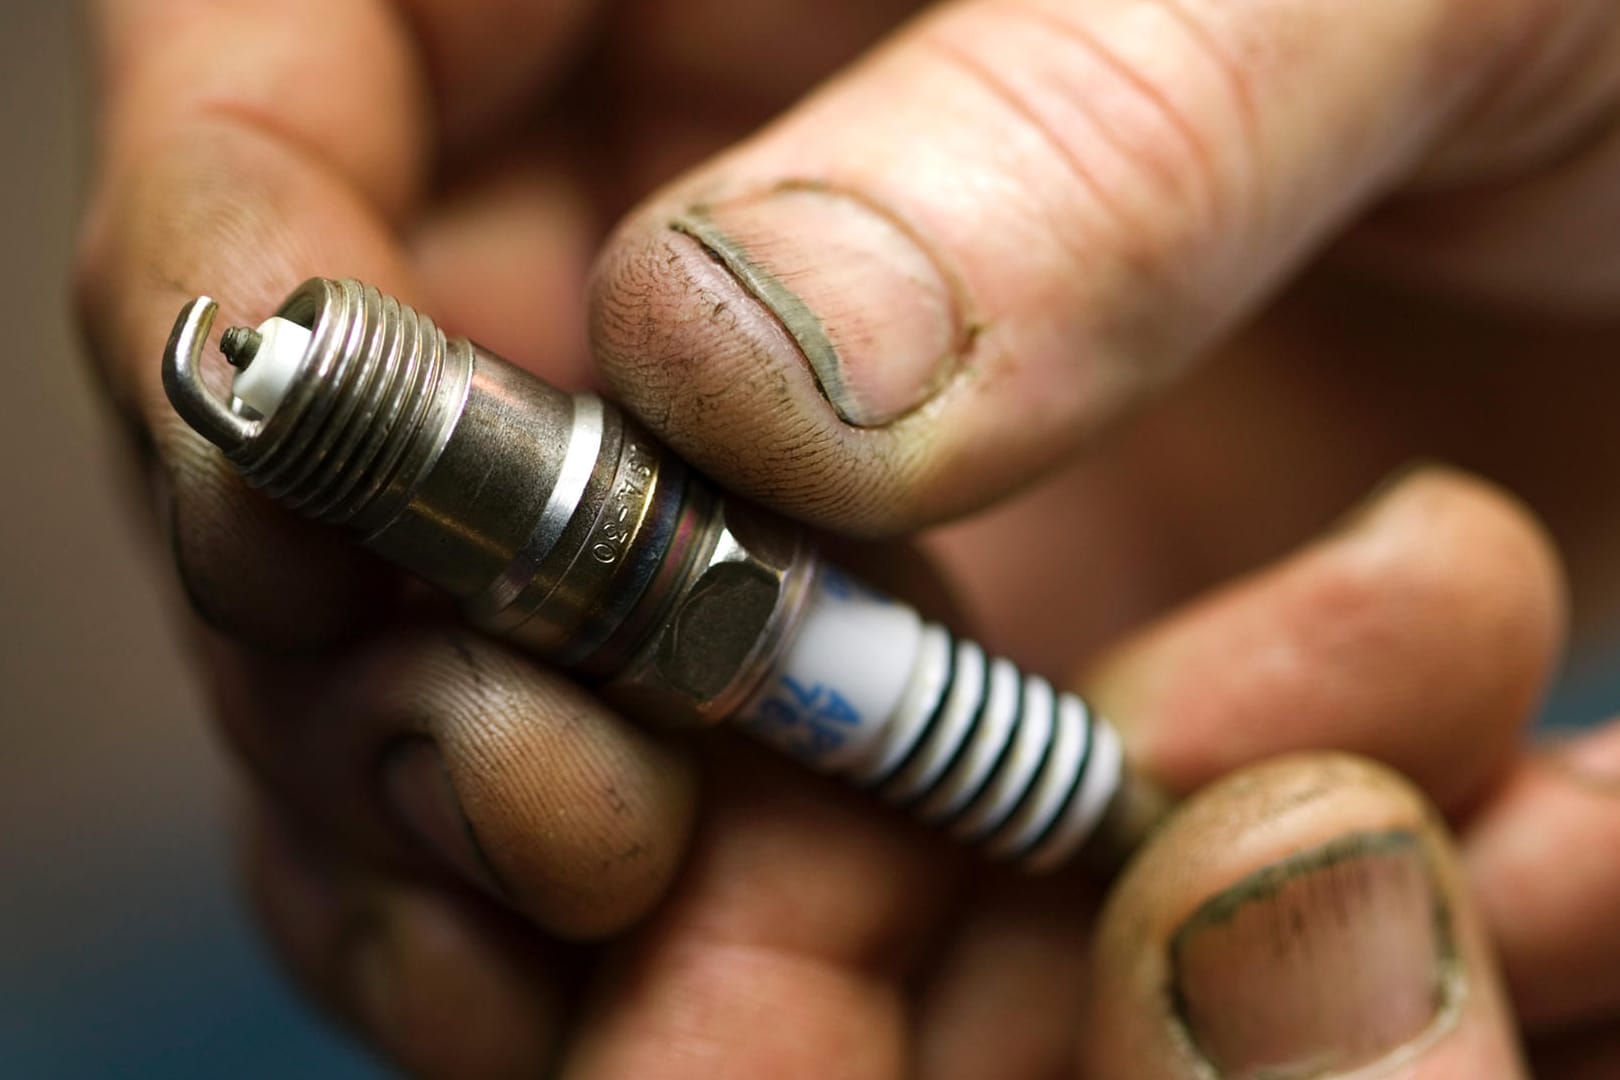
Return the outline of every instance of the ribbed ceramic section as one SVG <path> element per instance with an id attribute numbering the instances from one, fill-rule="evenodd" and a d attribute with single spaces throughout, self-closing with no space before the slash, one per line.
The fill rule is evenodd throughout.
<path id="1" fill-rule="evenodd" d="M 927 824 L 948 830 L 960 840 L 983 846 L 992 857 L 1025 861 L 1035 869 L 1059 865 L 1079 849 L 1094 830 L 1118 785 L 1122 761 L 1116 734 L 1076 695 L 1057 692 L 1045 679 L 1021 672 L 1006 659 L 991 659 L 976 642 L 953 639 L 941 626 L 927 626 L 916 679 L 925 680 L 922 708 L 909 708 L 921 721 L 891 725 L 892 737 L 908 745 L 887 747 L 881 756 L 894 762 L 876 780 L 884 797 L 906 807 Z"/>
<path id="2" fill-rule="evenodd" d="M 317 280 L 307 283 L 284 304 L 282 315 L 313 329 L 310 351 L 286 398 L 258 435 L 233 456 L 249 481 L 279 501 L 311 517 L 334 524 L 381 523 L 409 498 L 409 474 L 444 434 L 436 429 L 447 410 L 433 408 L 445 371 L 447 338 L 431 320 L 375 289 L 352 281 Z"/>

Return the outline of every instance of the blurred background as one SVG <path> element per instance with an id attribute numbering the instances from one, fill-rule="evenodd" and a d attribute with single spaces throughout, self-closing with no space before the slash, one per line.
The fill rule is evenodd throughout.
<path id="1" fill-rule="evenodd" d="M 154 543 L 134 530 L 111 463 L 118 451 L 80 361 L 66 301 L 73 225 L 88 160 L 87 99 L 76 5 L 54 0 L 5 0 L 0 5 L 0 132 L 6 165 L 0 176 L 0 320 L 10 336 L 0 418 L 0 729 L 7 738 L 0 773 L 0 1073 L 20 1078 L 378 1076 L 381 1071 L 301 1007 L 282 984 L 239 910 L 225 836 L 225 770 L 171 631 L 179 615 Z M 1620 700 L 1610 663 L 1565 681 L 1552 718 L 1599 717 Z"/>
<path id="2" fill-rule="evenodd" d="M 376 1077 L 384 1074 L 297 1003 L 254 938 L 238 902 L 226 843 L 224 767 L 171 632 L 178 614 L 151 538 L 139 536 L 110 464 L 118 450 L 81 364 L 66 295 L 73 229 L 90 148 L 79 5 L 58 0 L 3 0 L 0 13 L 0 318 L 8 332 L 7 385 L 0 401 L 0 677 L 0 924 L 0 1073 L 9 1078 Z"/>

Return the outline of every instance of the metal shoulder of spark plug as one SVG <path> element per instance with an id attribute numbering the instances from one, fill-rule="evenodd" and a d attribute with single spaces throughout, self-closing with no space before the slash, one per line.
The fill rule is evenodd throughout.
<path id="1" fill-rule="evenodd" d="M 1081 701 L 861 584 L 819 559 L 797 526 L 720 492 L 603 399 L 560 391 L 374 289 L 351 280 L 313 279 L 298 287 L 261 327 L 227 330 L 221 347 L 236 370 L 229 397 L 210 391 L 201 374 L 203 347 L 218 308 L 204 296 L 182 310 L 166 350 L 163 383 L 177 412 L 271 498 L 312 518 L 350 529 L 374 552 L 459 597 L 470 622 L 586 679 L 626 713 L 654 723 L 700 725 L 729 721 L 808 765 L 870 788 L 988 853 L 1040 872 L 1079 859 L 1107 872 L 1132 848 L 1154 815 L 1156 798 L 1126 770 L 1117 734 Z"/>

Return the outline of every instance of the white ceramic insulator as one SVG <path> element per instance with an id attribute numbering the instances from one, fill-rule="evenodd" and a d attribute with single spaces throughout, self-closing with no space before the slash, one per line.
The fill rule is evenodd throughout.
<path id="1" fill-rule="evenodd" d="M 870 590 L 832 569 L 822 570 L 801 625 L 758 700 L 738 720 L 756 736 L 816 768 L 880 790 L 884 796 L 965 841 L 982 844 L 993 857 L 1022 860 L 1029 869 L 1050 871 L 1079 850 L 1095 829 L 1122 781 L 1123 759 L 1117 735 L 1075 695 L 1055 691 L 1046 680 L 1020 672 L 1007 660 L 989 658 L 982 648 L 922 619 L 909 607 Z"/>
<path id="2" fill-rule="evenodd" d="M 232 386 L 233 395 L 263 418 L 272 415 L 285 397 L 308 349 L 312 331 L 285 318 L 271 317 L 257 328 L 261 342 L 250 365 L 235 374 Z"/>

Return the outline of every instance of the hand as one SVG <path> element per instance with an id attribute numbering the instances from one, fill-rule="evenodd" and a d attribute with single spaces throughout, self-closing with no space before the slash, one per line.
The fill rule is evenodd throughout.
<path id="1" fill-rule="evenodd" d="M 1383 1015 L 1383 1042 L 1411 1045 L 1410 1075 L 1514 1075 L 1484 938 L 1494 940 L 1531 1039 L 1602 1073 L 1616 1052 L 1568 1034 L 1619 1013 L 1613 874 L 1589 853 L 1616 842 L 1615 800 L 1518 751 L 1517 734 L 1560 646 L 1564 616 L 1556 560 L 1520 505 L 1452 472 L 1418 473 L 1340 531 L 1263 571 L 1393 464 L 1422 453 L 1483 469 L 1535 505 L 1569 561 L 1583 629 L 1614 610 L 1616 504 L 1580 482 L 1617 453 L 1605 427 L 1617 250 L 1598 222 L 1612 210 L 1617 18 L 1608 0 L 1333 3 L 982 3 L 942 8 L 765 133 L 654 198 L 611 242 L 591 293 L 593 351 L 577 321 L 597 230 L 656 179 L 722 145 L 863 43 L 904 5 L 779 5 L 768 14 L 672 3 L 593 13 L 588 7 L 167 2 L 101 4 L 106 104 L 101 179 L 86 229 L 81 290 L 87 331 L 117 401 L 153 450 L 182 580 L 203 619 L 206 670 L 264 803 L 252 861 L 271 932 L 312 993 L 418 1072 L 526 1072 L 552 1055 L 579 1075 L 758 1075 L 770 1069 L 954 1075 L 1186 1075 L 1176 1030 L 1227 1066 L 1247 1063 L 1215 1020 L 1190 1019 L 1232 966 L 1177 968 L 1188 1011 L 1169 1024 L 1156 996 L 1188 918 L 1270 861 L 1299 870 L 1373 830 L 1413 837 L 1369 856 L 1408 901 L 1428 889 L 1449 914 L 1461 981 L 1436 1013 Z M 930 540 L 992 640 L 1052 671 L 1093 656 L 1080 682 L 1120 720 L 1139 766 L 1181 791 L 1290 748 L 1346 747 L 1396 766 L 1465 829 L 1464 863 L 1485 929 L 1415 795 L 1380 772 L 1311 758 L 1228 781 L 1186 809 L 1120 883 L 1096 932 L 1096 1015 L 1081 1023 L 1086 907 L 1073 880 L 1029 884 L 986 873 L 874 809 L 718 740 L 667 739 L 626 725 L 563 680 L 469 637 L 338 538 L 288 518 L 249 492 L 167 409 L 156 365 L 173 311 L 198 291 L 219 297 L 227 320 L 260 318 L 296 280 L 317 272 L 366 277 L 560 383 L 584 380 L 591 350 L 618 395 L 720 480 L 831 529 L 902 533 L 1001 501 L 998 509 Z M 1219 353 L 1118 434 L 1099 434 L 1205 352 Z M 1332 1038 L 1257 999 L 1253 1015 L 1325 1053 Z M 1301 992 L 1350 973 L 1327 963 L 1291 971 Z M 1170 606 L 1242 570 L 1251 576 L 1180 612 Z M 1097 647 L 1151 615 L 1159 620 L 1099 659 Z M 1414 927 L 1412 903 L 1376 921 Z"/>

